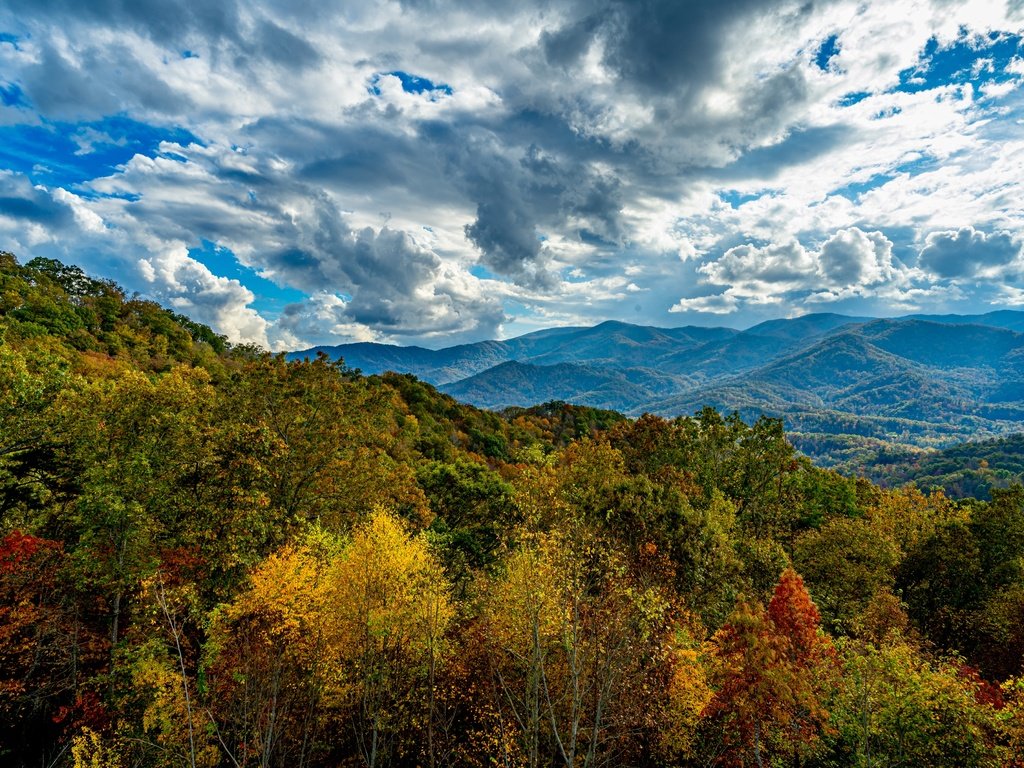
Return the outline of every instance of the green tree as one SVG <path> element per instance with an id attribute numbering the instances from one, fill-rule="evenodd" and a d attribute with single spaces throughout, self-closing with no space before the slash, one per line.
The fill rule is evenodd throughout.
<path id="1" fill-rule="evenodd" d="M 895 571 L 900 559 L 899 547 L 890 537 L 879 531 L 867 519 L 838 517 L 830 520 L 819 529 L 803 533 L 795 542 L 793 556 L 794 565 L 806 578 L 817 599 L 827 625 L 833 630 L 848 633 L 855 618 L 864 611 L 872 599 L 880 590 L 891 589 L 895 581 Z"/>
<path id="2" fill-rule="evenodd" d="M 831 745 L 831 756 L 824 764 L 839 766 L 924 765 L 937 767 L 997 766 L 1001 764 L 994 735 L 998 714 L 994 707 L 982 700 L 979 682 L 961 674 L 958 663 L 932 663 L 912 645 L 898 637 L 878 647 L 851 642 L 844 645 L 843 656 L 845 685 L 834 706 L 832 719 L 836 729 Z"/>

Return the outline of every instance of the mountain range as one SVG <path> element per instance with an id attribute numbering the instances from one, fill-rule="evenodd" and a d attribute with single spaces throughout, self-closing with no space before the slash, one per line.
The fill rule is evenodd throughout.
<path id="1" fill-rule="evenodd" d="M 765 322 L 745 330 L 717 327 L 657 328 L 610 321 L 591 327 L 553 328 L 502 341 L 487 341 L 435 350 L 368 343 L 321 347 L 290 353 L 289 358 L 308 357 L 321 352 L 369 375 L 390 371 L 410 373 L 462 401 L 495 410 L 556 400 L 620 411 L 630 416 L 648 412 L 666 416 L 688 415 L 708 405 L 753 419 L 762 414 L 779 417 L 804 452 L 826 463 L 848 461 L 860 451 L 877 449 L 876 442 L 929 448 L 1024 430 L 1024 311 L 1002 310 L 980 315 L 915 315 L 884 319 L 823 313 Z"/>

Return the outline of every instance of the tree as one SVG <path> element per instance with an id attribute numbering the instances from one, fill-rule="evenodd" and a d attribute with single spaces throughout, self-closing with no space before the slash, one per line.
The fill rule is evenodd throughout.
<path id="1" fill-rule="evenodd" d="M 55 457 L 56 436 L 53 432 L 53 402 L 60 392 L 78 386 L 78 380 L 70 373 L 66 362 L 52 353 L 27 354 L 4 344 L 0 334 L 0 523 L 23 526 L 34 522 L 35 514 L 54 494 L 63 495 L 73 481 L 62 471 Z M 17 514 L 20 520 L 12 519 Z"/>
<path id="2" fill-rule="evenodd" d="M 188 481 L 208 458 L 207 421 L 209 415 L 203 404 L 215 399 L 206 371 L 179 367 L 155 382 L 136 372 L 115 379 L 91 382 L 77 390 L 63 393 L 57 404 L 57 427 L 61 440 L 61 460 L 79 469 L 80 490 L 63 525 L 73 523 L 77 545 L 71 557 L 84 582 L 101 592 L 109 604 L 111 648 L 121 639 L 122 620 L 143 579 L 156 572 L 159 548 L 172 544 L 189 525 L 186 511 L 194 509 L 194 484 Z"/>
<path id="3" fill-rule="evenodd" d="M 62 721 L 77 719 L 76 703 L 89 679 L 106 655 L 107 647 L 81 620 L 72 587 L 62 578 L 67 556 L 61 543 L 16 531 L 0 538 L 0 758 L 29 762 L 45 758 L 48 762 L 58 758 L 57 739 L 65 725 L 79 725 Z"/>
<path id="4" fill-rule="evenodd" d="M 668 686 L 672 661 L 668 648 L 672 635 L 671 604 L 660 588 L 635 581 L 624 558 L 585 528 L 570 528 L 534 536 L 506 560 L 503 576 L 490 586 L 484 605 L 484 633 L 493 685 L 491 702 L 500 734 L 516 734 L 511 740 L 497 736 L 491 742 L 506 750 L 497 757 L 507 763 L 520 759 L 530 767 L 554 763 L 574 768 L 624 760 L 643 751 L 638 736 L 650 729 L 657 710 L 646 696 Z"/>
<path id="5" fill-rule="evenodd" d="M 712 699 L 713 694 L 707 661 L 713 650 L 703 639 L 703 630 L 694 619 L 679 621 L 671 641 L 671 651 L 669 659 L 671 674 L 664 694 L 660 697 L 662 704 L 658 729 L 664 758 L 671 762 L 677 761 L 681 762 L 697 757 L 696 745 L 703 715 Z"/>
<path id="6" fill-rule="evenodd" d="M 473 570 L 493 565 L 499 547 L 507 531 L 516 524 L 517 513 L 513 500 L 513 488 L 495 472 L 484 465 L 460 459 L 451 463 L 433 461 L 420 466 L 416 473 L 417 481 L 428 498 L 434 518 L 431 529 L 442 548 L 450 576 L 464 588 L 467 584 Z"/>
<path id="7" fill-rule="evenodd" d="M 833 720 L 836 729 L 830 745 L 832 756 L 827 765 L 883 766 L 894 765 L 924 765 L 944 768 L 1000 765 L 994 733 L 998 717 L 996 708 L 981 696 L 981 683 L 977 679 L 963 676 L 959 662 L 932 662 L 917 648 L 898 636 L 878 646 L 849 642 L 843 646 L 844 685 L 834 705 Z"/>
<path id="8" fill-rule="evenodd" d="M 301 540 L 268 557 L 251 575 L 249 587 L 231 603 L 213 612 L 205 664 L 209 682 L 208 717 L 220 744 L 237 767 L 306 766 L 326 750 L 319 738 L 328 716 L 325 700 L 332 676 L 328 626 L 331 585 L 327 573 L 340 551 L 339 542 L 321 531 L 314 530 Z"/>
<path id="9" fill-rule="evenodd" d="M 830 520 L 819 529 L 803 533 L 796 540 L 793 553 L 794 566 L 803 574 L 813 589 L 829 627 L 849 633 L 853 619 L 862 612 L 879 590 L 890 589 L 895 582 L 895 570 L 901 556 L 896 542 L 865 519 L 838 517 Z"/>
<path id="10" fill-rule="evenodd" d="M 944 647 L 965 650 L 973 646 L 976 633 L 973 612 L 979 607 L 983 592 L 983 581 L 980 550 L 971 529 L 962 523 L 955 521 L 937 528 L 933 534 L 919 542 L 905 557 L 897 572 L 897 587 L 901 589 L 908 608 L 908 615 L 927 636 Z"/>
<path id="11" fill-rule="evenodd" d="M 792 446 L 786 441 L 781 420 L 762 417 L 750 427 L 736 413 L 723 417 L 715 408 L 705 407 L 693 418 L 680 418 L 668 423 L 647 414 L 633 424 L 623 425 L 613 430 L 610 437 L 612 445 L 620 449 L 632 471 L 653 475 L 669 470 L 682 476 L 692 495 L 700 495 L 708 503 L 718 491 L 736 504 L 740 521 L 756 536 L 776 534 L 790 526 L 789 511 L 784 503 L 785 477 L 799 468 Z"/>
<path id="12" fill-rule="evenodd" d="M 153 766 L 187 766 L 191 768 L 212 768 L 219 763 L 220 750 L 208 728 L 209 721 L 201 706 L 197 682 L 199 655 L 192 638 L 197 633 L 188 631 L 198 618 L 198 602 L 194 587 L 189 584 L 175 584 L 167 573 L 159 571 L 144 582 L 137 627 L 148 639 L 134 645 L 127 654 L 131 684 L 118 709 L 130 711 L 132 702 L 142 711 L 141 728 L 137 744 L 152 744 L 149 757 Z"/>
<path id="13" fill-rule="evenodd" d="M 822 735 L 828 731 L 828 714 L 825 704 L 835 680 L 835 658 L 831 642 L 820 630 L 820 616 L 799 575 L 787 568 L 780 578 L 767 611 L 760 606 L 741 600 L 726 624 L 714 637 L 716 650 L 715 693 L 706 712 L 723 734 L 719 763 L 741 765 L 748 757 L 760 768 L 769 760 L 789 754 L 795 765 L 818 748 Z"/>
<path id="14" fill-rule="evenodd" d="M 310 520 L 335 531 L 347 531 L 361 515 L 367 515 L 376 505 L 387 505 L 421 528 L 430 522 L 429 506 L 405 457 L 398 420 L 399 407 L 395 393 L 385 386 L 372 386 L 346 372 L 342 365 L 319 358 L 313 361 L 288 362 L 280 356 L 259 358 L 245 366 L 234 379 L 227 394 L 235 419 L 265 426 L 277 444 L 266 470 L 270 473 L 269 503 L 279 511 L 284 526 Z"/>
<path id="15" fill-rule="evenodd" d="M 957 522 L 966 523 L 968 519 L 967 510 L 955 504 L 939 490 L 926 495 L 912 485 L 896 490 L 881 490 L 874 486 L 867 490 L 862 483 L 859 488 L 866 499 L 866 516 L 875 530 L 889 537 L 896 542 L 903 553 L 911 552 L 943 526 Z"/>
<path id="16" fill-rule="evenodd" d="M 413 747 L 417 734 L 425 735 L 427 760 L 434 764 L 435 686 L 438 667 L 444 662 L 446 633 L 454 615 L 448 580 L 422 535 L 411 538 L 395 515 L 378 509 L 359 527 L 328 573 L 328 642 L 337 676 L 335 683 L 340 702 L 349 711 L 358 754 L 367 768 L 387 763 L 395 753 Z"/>

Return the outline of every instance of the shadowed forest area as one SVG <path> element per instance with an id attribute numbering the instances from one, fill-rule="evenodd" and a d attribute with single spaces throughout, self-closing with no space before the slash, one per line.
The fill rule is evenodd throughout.
<path id="1" fill-rule="evenodd" d="M 55 261 L 0 256 L 0 762 L 9 766 L 140 767 L 501 766 L 1024 766 L 1024 487 L 993 488 L 988 501 L 885 488 L 814 466 L 796 453 L 776 419 L 746 422 L 708 408 L 691 417 L 626 419 L 612 412 L 555 403 L 496 414 L 461 404 L 409 375 L 364 376 L 326 358 L 291 362 L 250 347 L 230 345 L 208 328 Z"/>

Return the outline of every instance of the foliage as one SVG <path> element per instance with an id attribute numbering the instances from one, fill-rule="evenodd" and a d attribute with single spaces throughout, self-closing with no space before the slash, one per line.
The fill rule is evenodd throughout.
<path id="1" fill-rule="evenodd" d="M 228 343 L 208 328 L 58 262 L 0 256 L 0 763 L 18 768 L 41 765 L 99 768 L 402 766 L 978 765 L 1021 768 L 1024 635 L 1024 487 L 993 488 L 990 499 L 955 500 L 940 492 L 891 490 L 815 467 L 795 452 L 778 419 L 745 420 L 707 407 L 689 418 L 637 417 L 557 402 L 495 414 L 461 404 L 409 375 L 365 376 L 325 357 L 296 361 Z M 878 343 L 905 343 L 885 330 Z"/>

